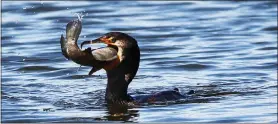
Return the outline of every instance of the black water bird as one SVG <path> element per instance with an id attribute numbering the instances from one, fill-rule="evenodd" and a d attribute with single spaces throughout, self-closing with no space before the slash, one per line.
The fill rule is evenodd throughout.
<path id="1" fill-rule="evenodd" d="M 94 49 L 89 48 L 82 50 L 78 47 L 77 42 L 79 36 L 82 28 L 81 21 L 79 20 L 75 20 L 68 23 L 66 29 L 66 40 L 62 35 L 60 40 L 62 52 L 65 57 L 81 65 L 93 67 L 89 74 L 90 75 L 99 70 L 102 69 L 106 70 L 108 80 L 106 90 L 105 99 L 108 104 L 121 104 L 136 103 L 151 102 L 160 101 L 175 100 L 186 97 L 181 95 L 178 89 L 176 89 L 169 91 L 165 91 L 154 94 L 141 97 L 134 97 L 134 98 L 127 94 L 128 85 L 129 85 L 135 76 L 138 70 L 140 61 L 140 50 L 137 41 L 132 37 L 127 34 L 119 32 L 111 32 L 107 33 L 100 37 L 94 40 L 87 41 L 81 42 L 81 47 L 86 44 L 103 43 L 107 44 L 107 47 L 97 49 L 93 50 Z"/>

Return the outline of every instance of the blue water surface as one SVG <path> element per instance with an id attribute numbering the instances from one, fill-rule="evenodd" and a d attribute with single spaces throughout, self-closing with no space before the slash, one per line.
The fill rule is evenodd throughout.
<path id="1" fill-rule="evenodd" d="M 261 122 L 277 122 L 277 1 L 257 1 L 249 2 L 237 0 L 235 1 L 191 1 L 121 1 L 117 2 L 107 1 L 102 2 L 84 1 L 2 1 L 1 46 L 2 55 L 1 59 L 2 77 L 1 87 L 2 103 L 2 122 L 222 122 L 246 122 L 250 123 Z M 141 58 L 139 70 L 135 78 L 129 86 L 129 95 L 141 95 L 154 93 L 165 90 L 170 90 L 176 87 L 180 89 L 181 93 L 185 94 L 190 90 L 196 90 L 192 98 L 182 102 L 171 102 L 163 104 L 149 105 L 124 109 L 118 114 L 112 113 L 104 104 L 104 97 L 106 85 L 106 74 L 104 70 L 99 71 L 91 76 L 87 75 L 91 68 L 82 66 L 78 71 L 79 65 L 63 57 L 59 41 L 61 34 L 65 34 L 66 23 L 77 18 L 76 13 L 82 13 L 83 17 L 82 21 L 83 27 L 79 40 L 79 45 L 82 41 L 94 39 L 110 31 L 121 31 L 134 37 L 138 42 L 141 52 Z M 102 45 L 93 45 L 97 48 Z"/>

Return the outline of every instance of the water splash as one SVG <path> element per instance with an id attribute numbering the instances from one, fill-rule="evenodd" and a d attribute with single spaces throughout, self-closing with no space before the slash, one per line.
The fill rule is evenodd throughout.
<path id="1" fill-rule="evenodd" d="M 78 20 L 81 21 L 83 20 L 81 19 L 85 16 L 81 13 L 83 12 L 79 13 L 75 13 L 73 14 L 78 16 Z"/>

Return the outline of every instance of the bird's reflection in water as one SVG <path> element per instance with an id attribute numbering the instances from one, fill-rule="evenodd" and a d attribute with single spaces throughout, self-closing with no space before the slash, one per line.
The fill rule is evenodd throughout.
<path id="1" fill-rule="evenodd" d="M 117 121 L 132 122 L 136 122 L 138 117 L 139 117 L 139 110 L 136 110 L 132 109 L 132 107 L 125 105 L 120 105 L 116 104 L 118 105 L 106 105 L 107 113 L 107 115 L 103 117 L 104 120 L 113 121 Z"/>
<path id="2" fill-rule="evenodd" d="M 116 105 L 104 105 L 106 106 L 104 110 L 105 111 L 105 115 L 104 116 L 100 116 L 96 117 L 97 116 L 85 117 L 77 117 L 63 118 L 62 121 L 60 119 L 51 121 L 52 122 L 61 122 L 66 123 L 64 122 L 71 123 L 87 123 L 104 122 L 114 121 L 125 122 L 138 122 L 139 114 L 139 110 L 135 110 L 131 107 L 130 106 Z"/>

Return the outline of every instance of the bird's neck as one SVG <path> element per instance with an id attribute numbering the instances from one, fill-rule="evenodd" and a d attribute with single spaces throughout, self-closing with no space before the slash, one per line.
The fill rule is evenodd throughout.
<path id="1" fill-rule="evenodd" d="M 107 74 L 108 81 L 106 91 L 106 102 L 109 103 L 123 103 L 132 101 L 132 99 L 127 93 L 128 86 L 132 80 L 135 76 L 137 72 L 139 65 L 140 57 L 140 53 L 138 49 L 136 49 L 136 52 L 130 52 L 133 53 L 133 54 L 129 56 L 126 56 L 124 60 L 115 68 L 111 70 L 106 70 Z"/>
<path id="2" fill-rule="evenodd" d="M 130 82 L 127 82 L 125 79 L 125 75 L 123 71 L 118 68 L 113 70 L 107 71 L 108 82 L 107 85 L 105 98 L 107 103 L 123 103 L 131 101 L 131 99 L 129 95 L 127 93 L 128 86 Z"/>

